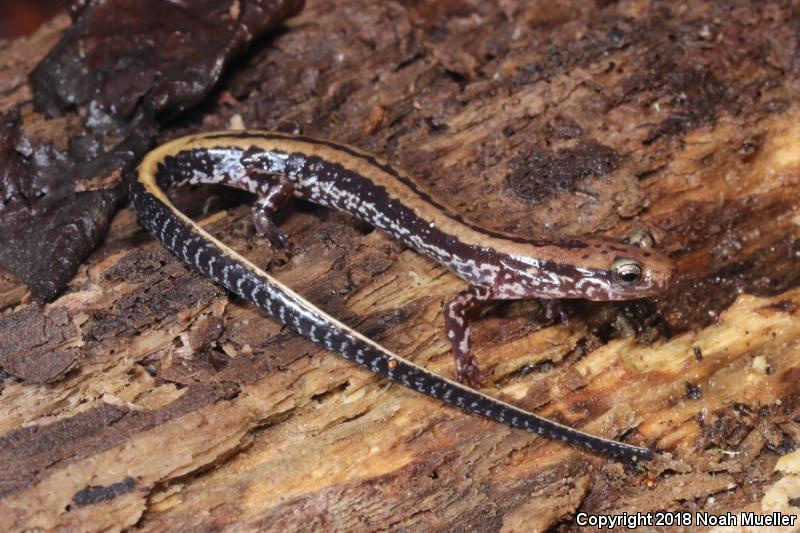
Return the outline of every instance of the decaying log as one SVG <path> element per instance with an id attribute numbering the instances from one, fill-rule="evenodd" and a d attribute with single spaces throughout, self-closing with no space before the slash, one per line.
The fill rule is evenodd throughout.
<path id="1" fill-rule="evenodd" d="M 624 234 L 646 226 L 679 266 L 675 286 L 657 299 L 626 303 L 573 303 L 567 322 L 548 320 L 538 302 L 517 302 L 495 309 L 475 325 L 475 352 L 493 378 L 489 393 L 587 431 L 655 448 L 657 459 L 632 467 L 467 415 L 380 379 L 282 329 L 280 325 L 182 265 L 142 230 L 129 208 L 117 212 L 104 242 L 87 260 L 62 296 L 47 305 L 35 303 L 12 275 L 0 275 L 0 529 L 95 530 L 135 527 L 142 530 L 403 530 L 573 531 L 576 515 L 674 511 L 798 513 L 800 493 L 800 240 L 800 81 L 798 7 L 783 1 L 596 2 L 502 1 L 392 2 L 309 0 L 303 12 L 231 66 L 210 99 L 169 123 L 159 134 L 161 141 L 183 133 L 240 126 L 301 132 L 361 146 L 403 166 L 464 213 L 485 226 L 530 235 Z M 247 198 L 210 188 L 176 192 L 178 203 L 221 239 L 334 315 L 398 352 L 446 376 L 454 374 L 440 308 L 465 283 L 430 260 L 343 215 L 301 204 L 281 223 L 295 245 L 292 255 L 273 250 L 254 231 Z M 64 15 L 28 38 L 0 44 L 0 113 L 19 108 L 26 135 L 53 140 L 79 123 L 72 115 L 50 120 L 32 111 L 27 75 L 58 40 L 70 21 Z"/>

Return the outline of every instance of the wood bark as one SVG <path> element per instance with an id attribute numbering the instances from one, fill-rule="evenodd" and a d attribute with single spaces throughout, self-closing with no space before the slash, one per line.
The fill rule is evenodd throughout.
<path id="1" fill-rule="evenodd" d="M 666 295 L 640 303 L 569 303 L 570 320 L 549 322 L 538 302 L 516 302 L 494 310 L 475 324 L 474 349 L 493 382 L 486 392 L 587 431 L 658 449 L 656 460 L 633 467 L 470 416 L 386 381 L 317 348 L 184 266 L 141 229 L 129 208 L 119 211 L 108 235 L 60 298 L 44 306 L 29 301 L 25 287 L 8 274 L 0 276 L 2 350 L 24 350 L 29 365 L 65 365 L 65 373 L 53 383 L 22 381 L 5 371 L 0 391 L 0 527 L 4 530 L 306 530 L 575 531 L 577 513 L 608 514 L 665 511 L 797 513 L 800 494 L 800 317 L 800 212 L 800 119 L 797 6 L 790 2 L 526 1 L 392 2 L 309 0 L 304 12 L 230 68 L 214 97 L 167 126 L 163 140 L 188 132 L 234 127 L 289 130 L 359 145 L 403 166 L 460 211 L 485 226 L 530 235 L 624 234 L 646 226 L 678 264 L 677 281 Z M 344 215 L 301 204 L 281 222 L 294 244 L 293 254 L 275 252 L 254 231 L 247 199 L 211 187 L 176 193 L 179 204 L 221 239 L 327 310 L 385 345 L 442 375 L 454 375 L 443 326 L 442 303 L 466 284 L 437 264 Z M 48 120 L 32 111 L 26 77 L 70 22 L 61 16 L 32 36 L 0 44 L 0 112 L 21 105 L 26 134 L 52 139 L 79 126 L 74 117 Z"/>

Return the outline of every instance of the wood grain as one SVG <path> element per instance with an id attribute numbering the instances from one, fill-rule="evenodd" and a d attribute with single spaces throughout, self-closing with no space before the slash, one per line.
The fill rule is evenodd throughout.
<path id="1" fill-rule="evenodd" d="M 356 144 L 403 165 L 468 216 L 489 227 L 533 235 L 599 233 L 617 236 L 645 225 L 679 265 L 678 283 L 659 299 L 625 304 L 567 304 L 572 316 L 566 323 L 547 321 L 538 302 L 518 302 L 500 307 L 476 324 L 473 342 L 482 365 L 493 372 L 490 393 L 587 431 L 657 448 L 657 460 L 634 468 L 466 415 L 378 378 L 297 337 L 180 264 L 139 228 L 129 209 L 118 212 L 106 241 L 83 267 L 65 295 L 43 307 L 26 302 L 25 289 L 10 276 L 0 276 L 0 336 L 19 335 L 18 343 L 0 343 L 5 355 L 28 343 L 15 362 L 35 356 L 46 363 L 67 352 L 76 358 L 54 384 L 20 380 L 6 367 L 0 387 L 0 528 L 7 530 L 305 530 L 574 531 L 576 513 L 629 513 L 664 510 L 798 513 L 800 444 L 800 213 L 800 119 L 797 8 L 786 2 L 559 2 L 386 2 L 314 0 L 278 35 L 261 43 L 230 71 L 213 99 L 173 123 L 162 136 L 233 126 L 291 130 Z M 177 201 L 213 233 L 336 316 L 428 368 L 454 375 L 443 327 L 442 303 L 465 284 L 441 267 L 343 215 L 302 204 L 281 223 L 296 247 L 290 257 L 254 234 L 247 201 L 214 188 L 178 192 Z M 62 17 L 29 38 L 0 44 L 0 111 L 22 105 L 26 131 L 48 139 L 64 134 L 64 121 L 47 121 L 31 111 L 24 78 L 69 22 Z"/>

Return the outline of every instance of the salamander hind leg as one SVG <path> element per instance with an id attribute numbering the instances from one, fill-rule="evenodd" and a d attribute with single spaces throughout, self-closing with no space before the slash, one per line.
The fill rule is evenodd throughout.
<path id="1" fill-rule="evenodd" d="M 480 307 L 484 303 L 492 299 L 491 289 L 485 287 L 473 286 L 458 294 L 455 298 L 446 303 L 444 309 L 446 333 L 450 341 L 455 359 L 457 379 L 461 382 L 465 381 L 473 387 L 485 385 L 487 381 L 487 377 L 479 367 L 476 359 L 470 352 L 470 334 L 469 319 Z"/>
<path id="2" fill-rule="evenodd" d="M 275 214 L 293 197 L 294 186 L 287 178 L 273 175 L 269 181 L 269 187 L 264 195 L 259 197 L 253 205 L 253 220 L 257 231 L 261 234 L 266 236 L 273 245 L 283 249 L 289 249 L 289 242 L 285 233 L 277 227 L 273 220 Z"/>

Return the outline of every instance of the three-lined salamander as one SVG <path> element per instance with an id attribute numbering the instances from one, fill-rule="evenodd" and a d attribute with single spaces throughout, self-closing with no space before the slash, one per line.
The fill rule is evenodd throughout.
<path id="1" fill-rule="evenodd" d="M 163 190 L 179 185 L 213 183 L 246 190 L 259 196 L 253 211 L 256 225 L 275 245 L 286 246 L 287 239 L 271 220 L 284 201 L 293 196 L 349 213 L 383 230 L 453 271 L 472 285 L 445 305 L 445 328 L 456 358 L 457 376 L 474 384 L 486 380 L 469 351 L 469 316 L 485 301 L 534 297 L 600 300 L 623 300 L 653 295 L 667 288 L 673 274 L 673 263 L 656 251 L 602 238 L 551 240 L 522 238 L 482 229 L 454 215 L 426 193 L 408 175 L 384 161 L 349 146 L 288 134 L 255 131 L 211 132 L 177 139 L 150 152 L 140 165 L 137 178 L 131 181 L 131 200 L 143 226 L 183 260 L 274 317 L 294 331 L 327 350 L 334 351 L 381 376 L 448 403 L 514 427 L 611 455 L 648 458 L 650 450 L 596 437 L 534 415 L 428 371 L 391 352 L 328 315 L 202 229 L 174 207 Z"/>

